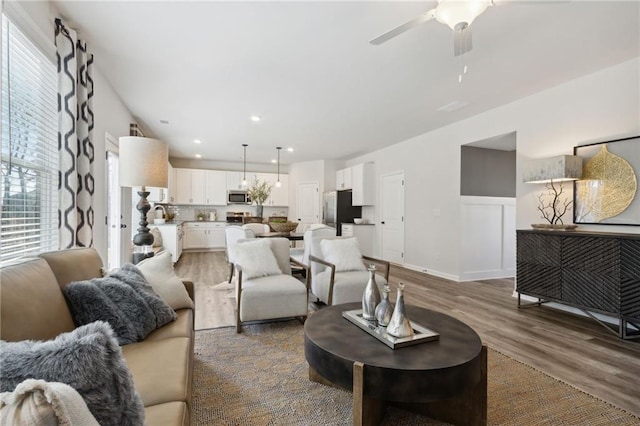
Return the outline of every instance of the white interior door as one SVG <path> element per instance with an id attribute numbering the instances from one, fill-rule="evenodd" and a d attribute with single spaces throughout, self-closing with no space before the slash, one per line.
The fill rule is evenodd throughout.
<path id="1" fill-rule="evenodd" d="M 297 184 L 296 204 L 297 206 L 297 220 L 299 224 L 296 232 L 304 232 L 310 224 L 320 223 L 320 201 L 319 186 L 318 182 L 301 182 Z"/>
<path id="2" fill-rule="evenodd" d="M 404 263 L 404 211 L 405 207 L 404 200 L 404 171 L 382 175 L 381 180 L 381 257 L 388 261 L 401 264 Z"/>
<path id="3" fill-rule="evenodd" d="M 108 133 L 105 133 L 106 160 L 107 162 L 106 170 L 107 176 L 107 216 L 106 220 L 107 230 L 107 260 L 106 264 L 109 270 L 120 267 L 123 264 L 131 260 L 131 219 L 130 214 L 123 214 L 123 212 L 130 212 L 131 208 L 131 192 L 130 188 L 122 188 L 119 183 L 119 166 L 118 143 L 116 139 Z"/>

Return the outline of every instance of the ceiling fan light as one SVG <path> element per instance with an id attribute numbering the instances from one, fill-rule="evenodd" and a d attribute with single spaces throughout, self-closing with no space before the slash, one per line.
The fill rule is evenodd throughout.
<path id="1" fill-rule="evenodd" d="M 447 25 L 454 30 L 459 28 L 463 29 L 470 25 L 476 17 L 483 13 L 491 3 L 491 0 L 439 0 L 439 4 L 435 10 L 435 17 L 437 21 Z M 461 26 L 458 24 L 467 24 Z"/>

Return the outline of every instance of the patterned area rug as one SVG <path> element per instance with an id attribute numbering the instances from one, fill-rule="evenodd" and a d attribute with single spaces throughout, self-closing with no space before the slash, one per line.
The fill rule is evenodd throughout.
<path id="1" fill-rule="evenodd" d="M 192 421 L 194 425 L 227 425 L 242 426 L 265 425 L 350 425 L 352 421 L 352 398 L 350 393 L 308 381 L 308 366 L 304 358 L 304 343 L 303 327 L 298 321 L 293 321 L 246 325 L 241 334 L 236 334 L 235 329 L 225 328 L 196 331 Z M 488 355 L 488 425 L 640 425 L 640 419 L 626 412 L 489 348 Z M 388 408 L 383 425 L 443 425 L 444 423 L 398 409 Z"/>

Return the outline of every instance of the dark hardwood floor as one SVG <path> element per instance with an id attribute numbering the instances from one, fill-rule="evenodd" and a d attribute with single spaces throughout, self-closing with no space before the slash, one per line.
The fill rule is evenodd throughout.
<path id="1" fill-rule="evenodd" d="M 640 341 L 623 341 L 591 319 L 543 306 L 524 309 L 517 309 L 517 300 L 513 295 L 514 284 L 512 279 L 458 283 L 392 265 L 390 279 L 395 300 L 395 287 L 400 280 L 406 284 L 405 299 L 408 303 L 443 312 L 461 320 L 476 330 L 486 345 L 599 398 L 609 402 L 640 417 Z M 207 288 L 224 280 L 227 272 L 224 255 L 220 252 L 206 253 L 185 253 L 176 266 L 178 276 L 191 276 L 196 283 L 196 321 L 200 328 L 207 328 L 207 322 L 212 319 L 211 299 L 207 294 Z"/>

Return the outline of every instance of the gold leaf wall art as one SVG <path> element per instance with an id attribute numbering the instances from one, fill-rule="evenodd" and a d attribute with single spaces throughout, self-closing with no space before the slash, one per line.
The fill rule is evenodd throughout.
<path id="1" fill-rule="evenodd" d="M 576 184 L 577 195 L 582 201 L 580 209 L 576 213 L 576 217 L 581 221 L 592 222 L 596 223 L 608 218 L 616 216 L 623 212 L 632 203 L 637 191 L 637 178 L 631 165 L 623 158 L 608 151 L 606 143 L 599 152 L 584 165 L 582 177 Z"/>

